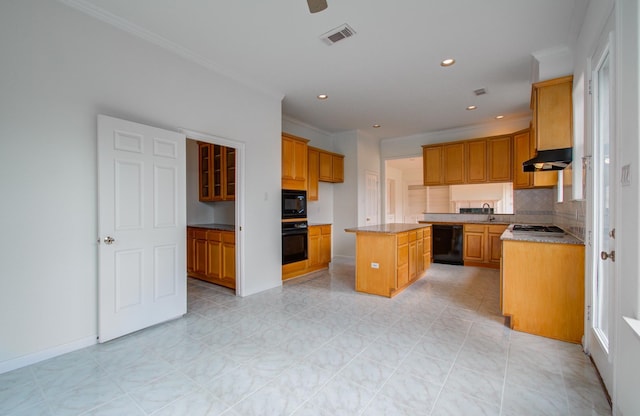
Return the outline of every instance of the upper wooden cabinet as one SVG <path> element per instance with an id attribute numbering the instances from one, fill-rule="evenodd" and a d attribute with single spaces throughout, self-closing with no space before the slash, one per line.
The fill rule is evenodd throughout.
<path id="1" fill-rule="evenodd" d="M 443 152 L 444 184 L 461 184 L 465 183 L 465 147 L 464 143 L 460 142 L 443 145 Z"/>
<path id="2" fill-rule="evenodd" d="M 423 146 L 423 182 L 425 186 L 433 186 L 442 185 L 444 182 L 442 164 L 442 145 L 432 145 L 430 146 Z"/>
<path id="3" fill-rule="evenodd" d="M 200 201 L 227 201 L 235 199 L 236 161 L 236 150 L 228 147 L 202 142 L 198 142 L 199 150 L 199 197 Z"/>
<path id="4" fill-rule="evenodd" d="M 512 178 L 512 136 L 497 136 L 486 138 L 423 146 L 423 164 L 424 186 L 430 186 L 475 183 L 498 182 L 510 182 Z"/>
<path id="5" fill-rule="evenodd" d="M 320 154 L 319 149 L 308 147 L 308 176 L 307 195 L 307 199 L 311 201 L 317 201 L 319 198 L 319 162 Z"/>
<path id="6" fill-rule="evenodd" d="M 530 128 L 513 134 L 513 146 L 514 150 L 513 165 L 513 189 L 524 189 L 538 187 L 551 187 L 557 184 L 557 171 L 539 172 L 523 172 L 523 162 L 532 158 L 536 154 L 534 141 L 530 135 Z"/>
<path id="7" fill-rule="evenodd" d="M 319 199 L 318 191 L 319 187 L 319 181 L 335 183 L 339 183 L 344 182 L 344 156 L 340 154 L 335 153 L 314 147 L 308 146 L 308 162 L 307 195 L 308 200 L 314 201 Z"/>
<path id="8" fill-rule="evenodd" d="M 567 76 L 532 84 L 531 105 L 533 112 L 532 122 L 533 126 L 533 137 L 535 138 L 536 150 L 548 150 L 572 147 L 572 94 L 573 76 Z"/>
<path id="9" fill-rule="evenodd" d="M 319 152 L 319 181 L 334 183 L 339 183 L 344 182 L 344 156 L 340 154 L 329 152 L 321 149 L 317 149 Z"/>
<path id="10" fill-rule="evenodd" d="M 466 143 L 466 171 L 467 175 L 466 180 L 467 183 L 483 183 L 487 181 L 487 142 L 484 138 L 480 140 L 473 140 Z"/>
<path id="11" fill-rule="evenodd" d="M 488 182 L 510 182 L 512 179 L 512 140 L 511 136 L 500 136 L 487 139 L 487 170 Z"/>
<path id="12" fill-rule="evenodd" d="M 309 140 L 284 133 L 282 135 L 282 189 L 307 190 L 308 158 L 308 146 L 307 144 Z"/>

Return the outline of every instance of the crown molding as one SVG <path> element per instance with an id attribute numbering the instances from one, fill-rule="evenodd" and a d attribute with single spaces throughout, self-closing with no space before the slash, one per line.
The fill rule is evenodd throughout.
<path id="1" fill-rule="evenodd" d="M 244 86 L 281 101 L 284 97 L 283 93 L 266 87 L 248 79 L 240 77 L 216 63 L 196 53 L 189 49 L 167 39 L 153 32 L 147 30 L 127 20 L 113 14 L 84 0 L 58 0 L 59 2 L 128 33 L 162 48 L 191 62 L 195 63 Z"/>
<path id="2" fill-rule="evenodd" d="M 332 136 L 332 133 L 326 131 L 314 126 L 301 121 L 285 114 L 282 114 L 282 120 L 300 127 L 311 130 L 317 133 L 330 137 Z"/>

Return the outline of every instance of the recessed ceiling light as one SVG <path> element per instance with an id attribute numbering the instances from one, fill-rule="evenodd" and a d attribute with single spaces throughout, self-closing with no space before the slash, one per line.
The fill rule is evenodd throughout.
<path id="1" fill-rule="evenodd" d="M 451 58 L 448 58 L 441 61 L 440 65 L 444 67 L 448 67 L 454 65 L 455 63 L 455 59 Z"/>
<path id="2" fill-rule="evenodd" d="M 476 110 L 477 108 L 477 106 L 473 105 L 471 105 L 465 108 L 468 110 Z"/>
<path id="3" fill-rule="evenodd" d="M 504 118 L 504 115 L 499 115 L 495 117 L 495 118 L 499 120 Z"/>
<path id="4" fill-rule="evenodd" d="M 320 100 L 325 100 L 329 97 L 328 96 L 327 94 L 321 94 L 316 97 Z"/>
<path id="5" fill-rule="evenodd" d="M 375 124 L 371 127 L 375 128 L 379 128 L 382 126 L 379 124 Z"/>

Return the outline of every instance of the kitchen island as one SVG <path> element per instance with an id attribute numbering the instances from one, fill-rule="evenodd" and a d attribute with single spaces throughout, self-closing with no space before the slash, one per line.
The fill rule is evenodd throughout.
<path id="1" fill-rule="evenodd" d="M 431 224 L 406 224 L 394 223 L 344 229 L 356 235 L 356 278 L 355 287 L 357 291 L 372 294 L 389 297 L 393 297 L 421 277 L 431 264 Z"/>

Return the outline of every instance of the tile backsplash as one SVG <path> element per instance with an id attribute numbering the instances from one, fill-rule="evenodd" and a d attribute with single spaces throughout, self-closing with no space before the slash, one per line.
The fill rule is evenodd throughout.
<path id="1" fill-rule="evenodd" d="M 559 226 L 583 241 L 585 240 L 586 208 L 586 204 L 585 200 L 572 200 L 559 203 L 554 203 L 554 208 L 553 223 Z M 571 186 L 564 186 L 564 196 L 572 195 L 572 190 Z"/>

